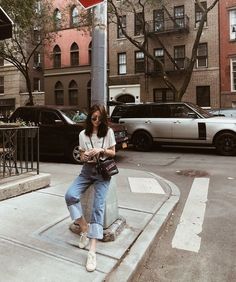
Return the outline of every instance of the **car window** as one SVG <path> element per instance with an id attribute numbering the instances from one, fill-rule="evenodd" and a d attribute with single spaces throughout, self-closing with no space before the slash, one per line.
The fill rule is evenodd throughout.
<path id="1" fill-rule="evenodd" d="M 12 119 L 17 120 L 15 119 L 20 119 L 28 123 L 37 123 L 35 114 L 35 110 L 31 108 L 20 108 L 16 110 Z"/>
<path id="2" fill-rule="evenodd" d="M 189 113 L 193 113 L 195 112 L 186 106 L 186 105 L 177 104 L 175 105 L 171 105 L 172 109 L 171 114 L 172 117 L 177 118 L 188 118 Z"/>
<path id="3" fill-rule="evenodd" d="M 165 105 L 162 104 L 158 105 L 152 105 L 151 110 L 151 117 L 154 118 L 169 118 L 171 115 L 171 111 L 169 105 Z"/>
<path id="4" fill-rule="evenodd" d="M 41 114 L 41 124 L 44 125 L 48 125 L 55 124 L 56 122 L 56 120 L 61 120 L 61 119 L 56 113 L 48 111 L 42 111 Z"/>

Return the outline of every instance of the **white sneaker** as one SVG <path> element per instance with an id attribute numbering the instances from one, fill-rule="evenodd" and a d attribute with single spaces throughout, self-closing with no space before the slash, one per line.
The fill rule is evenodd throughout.
<path id="1" fill-rule="evenodd" d="M 96 256 L 95 252 L 91 251 L 89 251 L 88 254 L 86 266 L 86 270 L 90 272 L 94 271 L 96 268 Z"/>
<path id="2" fill-rule="evenodd" d="M 87 238 L 87 233 L 85 233 L 81 232 L 80 234 L 78 246 L 80 246 L 78 247 L 84 249 L 89 243 L 89 238 Z"/>

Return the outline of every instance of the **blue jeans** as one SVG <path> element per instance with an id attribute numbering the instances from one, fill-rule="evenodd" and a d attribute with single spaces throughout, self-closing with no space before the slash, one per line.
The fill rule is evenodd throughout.
<path id="1" fill-rule="evenodd" d="M 106 194 L 108 190 L 110 182 L 110 179 L 104 180 L 101 175 L 97 173 L 97 170 L 95 164 L 91 164 L 85 163 L 83 166 L 80 174 L 74 181 L 70 186 L 65 195 L 65 200 L 72 220 L 75 220 L 83 216 L 83 212 L 80 200 L 82 194 L 86 191 L 88 187 L 92 184 L 94 185 L 94 198 L 89 229 L 88 234 L 88 238 L 103 239 L 103 230 L 104 216 L 105 206 Z"/>

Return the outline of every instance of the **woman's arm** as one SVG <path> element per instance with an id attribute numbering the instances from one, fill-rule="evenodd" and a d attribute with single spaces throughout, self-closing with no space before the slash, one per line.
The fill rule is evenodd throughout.
<path id="1" fill-rule="evenodd" d="M 104 157 L 114 157 L 116 153 L 115 149 L 115 145 L 111 147 L 106 149 L 105 150 L 104 148 L 102 153 Z"/>

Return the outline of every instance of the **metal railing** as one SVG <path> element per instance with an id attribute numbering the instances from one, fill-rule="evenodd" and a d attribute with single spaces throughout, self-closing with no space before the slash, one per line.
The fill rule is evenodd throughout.
<path id="1" fill-rule="evenodd" d="M 151 21 L 147 22 L 147 32 L 151 34 L 162 34 L 178 32 L 189 32 L 189 19 L 187 15 L 185 15 L 181 18 L 166 19 L 162 21 Z"/>
<path id="2" fill-rule="evenodd" d="M 39 128 L 34 126 L 21 127 L 10 125 L 0 125 L 0 179 L 13 176 L 18 175 L 29 172 L 35 172 L 39 175 Z"/>

